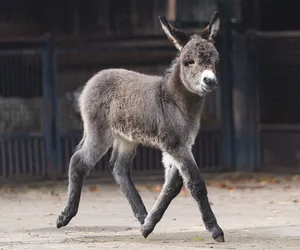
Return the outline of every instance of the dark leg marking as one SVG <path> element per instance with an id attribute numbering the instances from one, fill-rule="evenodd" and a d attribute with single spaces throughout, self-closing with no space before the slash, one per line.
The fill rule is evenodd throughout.
<path id="1" fill-rule="evenodd" d="M 99 140 L 93 138 L 92 140 L 84 142 L 83 146 L 76 151 L 71 158 L 69 166 L 69 183 L 68 188 L 67 203 L 65 207 L 59 216 L 56 222 L 57 229 L 67 225 L 76 214 L 77 214 L 80 200 L 83 182 L 85 177 L 96 164 L 99 160 L 106 152 L 110 146 L 99 145 Z"/>
<path id="2" fill-rule="evenodd" d="M 207 230 L 212 234 L 213 239 L 219 242 L 224 242 L 224 234 L 222 230 L 219 226 L 210 205 L 207 194 L 207 188 L 204 180 L 202 176 L 199 168 L 196 163 L 191 151 L 186 149 L 181 149 L 168 156 L 174 160 L 171 160 L 178 163 L 176 165 L 185 183 L 189 189 L 193 198 L 195 199 L 198 204 L 199 208 L 201 212 L 203 221 Z"/>
<path id="3" fill-rule="evenodd" d="M 136 151 L 136 145 L 125 140 L 121 138 L 116 138 L 114 144 L 112 155 L 110 161 L 110 168 L 117 183 L 119 184 L 122 191 L 129 203 L 133 212 L 134 216 L 138 219 L 141 224 L 143 224 L 145 219 L 147 215 L 147 211 L 141 198 L 132 181 L 130 174 L 130 170 Z"/>
<path id="4" fill-rule="evenodd" d="M 165 182 L 157 200 L 154 206 L 146 218 L 145 222 L 141 229 L 142 235 L 146 238 L 154 229 L 156 225 L 161 219 L 171 202 L 180 192 L 183 185 L 183 181 L 181 175 L 180 177 L 179 172 L 175 166 L 167 165 L 165 163 Z"/>

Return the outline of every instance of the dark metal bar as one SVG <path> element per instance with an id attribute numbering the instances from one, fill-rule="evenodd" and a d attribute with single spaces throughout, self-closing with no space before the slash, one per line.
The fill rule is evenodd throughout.
<path id="1" fill-rule="evenodd" d="M 26 148 L 25 144 L 25 140 L 23 138 L 19 138 L 19 140 L 21 151 L 20 150 L 21 158 L 21 162 L 22 168 L 20 169 L 22 169 L 21 173 L 24 174 L 26 173 L 26 157 L 27 159 L 26 155 L 25 146 Z"/>
<path id="2" fill-rule="evenodd" d="M 46 45 L 46 50 L 43 56 L 43 74 L 44 90 L 45 106 L 46 110 L 44 120 L 45 118 L 45 129 L 47 160 L 47 165 L 48 169 L 47 173 L 52 175 L 57 173 L 58 167 L 61 163 L 60 154 L 60 143 L 58 129 L 58 121 L 57 96 L 57 79 L 56 60 L 56 56 L 51 35 L 48 35 Z"/>
<path id="3" fill-rule="evenodd" d="M 40 163 L 39 158 L 40 155 L 38 151 L 39 151 L 39 146 L 38 148 L 39 140 L 40 139 L 36 138 L 33 141 L 33 147 L 34 161 L 34 165 L 33 167 L 35 176 L 40 176 L 40 167 L 42 167 L 38 164 Z"/>
<path id="4" fill-rule="evenodd" d="M 222 42 L 220 47 L 221 51 L 220 71 L 221 79 L 220 89 L 221 91 L 221 98 L 220 102 L 221 108 L 221 125 L 222 123 L 221 132 L 221 152 L 222 156 L 221 163 L 225 168 L 234 168 L 234 135 L 233 126 L 232 91 L 233 72 L 232 63 L 232 58 L 231 54 L 232 50 L 232 43 L 231 18 L 233 13 L 231 1 L 227 0 L 220 0 L 219 2 L 221 25 L 220 29 Z"/>
<path id="5" fill-rule="evenodd" d="M 21 166 L 20 162 L 21 154 L 19 149 L 20 147 L 19 141 L 16 137 L 13 141 L 14 149 L 13 149 L 15 153 L 15 160 L 16 174 L 17 176 L 20 175 L 21 171 Z"/>
<path id="6" fill-rule="evenodd" d="M 258 139 L 256 114 L 257 110 L 256 95 L 256 90 L 257 86 L 255 81 L 253 67 L 255 64 L 251 54 L 255 54 L 254 50 L 252 51 L 246 32 L 242 30 L 237 30 L 233 28 L 232 31 L 232 46 L 235 48 L 232 50 L 233 78 L 233 121 L 234 129 L 235 169 L 241 171 L 254 171 L 257 167 L 257 143 Z M 237 7 L 231 12 L 231 22 L 239 23 L 242 21 L 237 18 L 241 10 Z M 228 1 L 228 5 L 233 9 L 234 1 Z"/>
<path id="7" fill-rule="evenodd" d="M 33 147 L 32 142 L 33 142 L 32 138 L 30 138 L 26 140 L 27 147 L 28 151 L 27 158 L 28 156 L 28 170 L 29 172 L 25 174 L 33 175 L 33 166 L 34 162 L 33 155 Z"/>
<path id="8" fill-rule="evenodd" d="M 11 139 L 7 141 L 8 147 L 8 163 L 9 173 L 9 177 L 13 177 L 14 176 L 14 172 L 13 155 L 14 155 L 13 152 L 12 139 Z"/>
<path id="9" fill-rule="evenodd" d="M 41 174 L 43 178 L 46 178 L 47 170 L 47 165 L 45 151 L 45 142 L 44 138 L 41 138 L 41 158 L 42 168 L 42 172 Z"/>
<path id="10" fill-rule="evenodd" d="M 0 140 L 1 146 L 1 160 L 2 158 L 1 162 L 2 172 L 2 176 L 5 177 L 7 176 L 7 170 L 6 172 L 7 164 L 5 150 L 5 140 L 1 138 Z"/>
<path id="11" fill-rule="evenodd" d="M 52 171 L 56 165 L 56 154 L 55 149 L 53 145 L 52 122 L 53 120 L 52 97 L 52 89 L 51 85 L 53 80 L 52 70 L 53 66 L 52 61 L 53 54 L 52 47 L 52 41 L 50 37 L 47 39 L 45 53 L 44 51 L 42 60 L 43 70 L 43 87 L 44 109 L 44 123 L 45 127 L 43 129 L 46 142 L 46 147 L 47 169 L 47 174 L 49 174 L 50 167 Z"/>

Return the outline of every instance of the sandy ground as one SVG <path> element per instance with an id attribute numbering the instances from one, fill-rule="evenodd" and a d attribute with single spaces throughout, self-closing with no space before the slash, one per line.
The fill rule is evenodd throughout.
<path id="1" fill-rule="evenodd" d="M 66 182 L 54 186 L 34 187 L 2 188 L 0 196 L 0 249 L 62 249 L 120 249 L 124 250 L 147 249 L 155 250 L 162 249 L 274 249 L 300 249 L 300 182 L 297 178 L 295 181 L 283 181 L 277 184 L 273 181 L 258 181 L 254 182 L 244 181 L 238 183 L 227 181 L 209 181 L 208 191 L 211 203 L 220 225 L 224 229 L 226 242 L 222 243 L 214 242 L 204 228 L 199 211 L 194 201 L 188 193 L 182 192 L 172 203 L 162 220 L 155 229 L 154 233 L 145 240 L 140 234 L 138 221 L 134 218 L 127 202 L 115 184 L 107 184 L 97 185 L 86 183 L 84 189 L 79 211 L 77 215 L 67 227 L 58 230 L 55 226 L 56 219 L 64 205 L 66 193 Z M 156 183 L 144 184 L 138 183 L 137 186 L 149 211 L 152 206 L 160 189 L 160 185 Z"/>

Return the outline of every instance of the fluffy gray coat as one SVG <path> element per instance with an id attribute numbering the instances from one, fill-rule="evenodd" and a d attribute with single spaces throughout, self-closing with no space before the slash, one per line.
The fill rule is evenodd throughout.
<path id="1" fill-rule="evenodd" d="M 224 241 L 224 235 L 211 209 L 207 196 L 206 186 L 191 151 L 200 126 L 201 113 L 205 97 L 210 92 L 216 88 L 218 82 L 215 73 L 215 66 L 219 59 L 219 55 L 214 45 L 214 39 L 219 29 L 220 22 L 218 12 L 215 12 L 208 26 L 199 34 L 191 36 L 171 26 L 163 16 L 159 18 L 163 29 L 169 39 L 179 51 L 177 56 L 163 76 L 153 76 L 122 69 L 109 69 L 101 71 L 90 79 L 85 86 L 80 97 L 79 105 L 84 127 L 84 133 L 83 138 L 70 161 L 68 196 L 67 204 L 57 221 L 57 227 L 66 226 L 77 213 L 79 204 L 83 180 L 92 168 L 109 149 L 113 147 L 110 163 L 110 168 L 122 191 L 128 200 L 135 216 L 142 225 L 142 233 L 145 238 L 154 230 L 155 225 L 159 222 L 170 203 L 178 195 L 184 182 L 199 206 L 205 226 L 212 233 L 212 237 L 218 241 Z M 130 177 L 130 166 L 138 144 L 159 148 L 163 153 L 163 162 L 165 169 L 165 184 L 153 208 L 148 213 Z"/>

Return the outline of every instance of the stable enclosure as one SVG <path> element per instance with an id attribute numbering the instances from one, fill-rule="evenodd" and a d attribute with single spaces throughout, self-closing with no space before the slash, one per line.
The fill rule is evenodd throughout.
<path id="1" fill-rule="evenodd" d="M 300 24 L 294 1 L 287 0 L 285 5 L 269 0 L 168 0 L 164 1 L 158 0 L 120 0 L 90 1 L 87 5 L 83 0 L 73 1 L 55 1 L 16 0 L 0 2 L 0 180 L 54 179 L 67 178 L 68 164 L 73 151 L 82 136 L 82 123 L 77 111 L 76 101 L 72 96 L 84 85 L 86 81 L 101 69 L 121 67 L 151 74 L 162 74 L 176 55 L 176 50 L 170 45 L 159 24 L 158 15 L 164 15 L 173 24 L 189 33 L 197 32 L 206 25 L 213 11 L 219 10 L 221 14 L 221 32 L 217 44 L 221 60 L 218 68 L 220 87 L 207 100 L 201 129 L 193 150 L 197 163 L 204 172 L 229 171 L 275 171 L 300 173 L 300 122 L 299 78 Z M 162 173 L 161 156 L 156 150 L 140 147 L 133 168 L 133 174 L 138 175 Z M 109 174 L 107 167 L 110 151 L 99 163 L 89 177 L 105 176 Z M 51 15 L 55 9 L 56 18 Z"/>
<path id="2" fill-rule="evenodd" d="M 1 180 L 54 179 L 67 177 L 69 160 L 82 135 L 82 124 L 76 109 L 76 102 L 69 97 L 78 89 L 82 87 L 89 78 L 102 69 L 109 68 L 126 68 L 149 74 L 162 74 L 176 55 L 176 50 L 172 47 L 161 29 L 157 15 L 166 15 L 173 23 L 189 32 L 203 28 L 209 20 L 211 14 L 217 7 L 217 3 L 212 1 L 190 1 L 190 7 L 182 1 L 147 1 L 143 4 L 138 1 L 92 1 L 87 5 L 81 1 L 64 3 L 56 1 L 42 5 L 37 1 L 26 0 L 27 5 L 18 0 L 0 4 L 10 12 L 0 12 L 4 20 L 0 26 L 0 32 L 10 38 L 3 38 L 0 42 L 0 67 L 1 71 L 0 100 L 0 176 Z M 220 92 L 213 92 L 206 102 L 202 129 L 194 147 L 195 158 L 204 171 L 218 171 L 222 169 L 221 159 L 220 110 Z M 140 147 L 132 169 L 135 175 L 155 174 L 163 171 L 161 164 L 161 154 L 155 149 Z M 108 162 L 110 151 L 91 172 L 90 177 L 109 175 Z M 49 14 L 52 9 L 59 9 L 56 20 L 52 20 Z M 21 39 L 16 34 L 21 34 L 27 38 Z M 26 15 L 20 10 L 22 6 Z M 43 35 L 47 32 L 52 34 Z"/>

